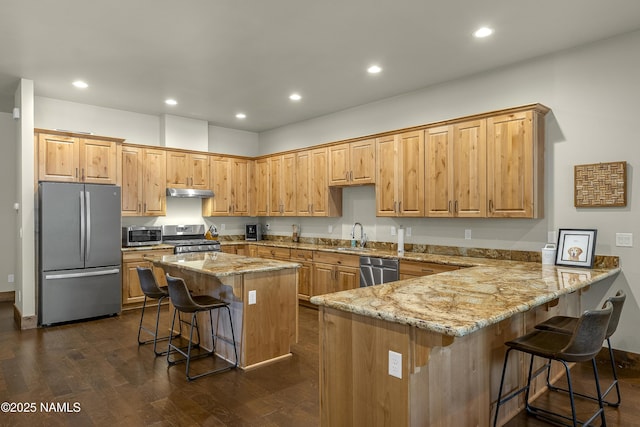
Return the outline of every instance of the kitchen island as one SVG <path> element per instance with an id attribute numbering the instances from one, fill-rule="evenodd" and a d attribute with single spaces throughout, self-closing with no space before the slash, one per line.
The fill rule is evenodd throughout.
<path id="1" fill-rule="evenodd" d="M 598 282 L 611 283 L 619 268 L 589 270 L 564 268 L 528 262 L 505 261 L 492 265 L 481 265 L 435 275 L 313 297 L 310 302 L 319 305 L 320 333 L 320 388 L 321 426 L 343 425 L 364 426 L 386 425 L 403 426 L 489 426 L 495 407 L 506 342 L 531 330 L 534 325 L 554 315 L 581 315 L 580 294 Z M 512 358 L 505 382 L 505 391 L 520 387 L 526 380 L 527 362 L 522 357 Z M 522 395 L 501 407 L 500 425 L 514 416 L 523 406 Z M 544 390 L 544 380 L 541 376 L 532 386 L 532 397 Z M 556 366 L 553 376 L 560 372 Z"/>
<path id="2" fill-rule="evenodd" d="M 298 267 L 297 263 L 247 257 L 217 252 L 198 252 L 194 253 L 145 257 L 150 261 L 170 275 L 184 279 L 189 289 L 195 294 L 207 294 L 230 303 L 239 359 L 239 367 L 246 370 L 265 365 L 281 359 L 291 357 L 290 346 L 297 341 L 298 319 L 297 293 Z M 217 329 L 219 338 L 216 344 L 216 353 L 225 359 L 234 360 L 230 328 L 226 316 L 214 316 L 214 329 Z M 198 318 L 204 348 L 212 349 L 210 329 L 208 321 L 201 312 Z"/>

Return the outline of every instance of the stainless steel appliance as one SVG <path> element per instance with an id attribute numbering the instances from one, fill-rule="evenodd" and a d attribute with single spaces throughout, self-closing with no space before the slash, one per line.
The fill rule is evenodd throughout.
<path id="1" fill-rule="evenodd" d="M 127 227 L 122 227 L 122 246 L 125 247 L 145 246 L 156 245 L 162 243 L 162 228 L 159 226 L 129 226 Z"/>
<path id="2" fill-rule="evenodd" d="M 390 259 L 364 256 L 360 256 L 360 287 L 372 286 L 399 280 L 398 268 L 399 264 L 398 259 Z"/>
<path id="3" fill-rule="evenodd" d="M 39 186 L 38 221 L 38 261 L 39 269 L 38 304 L 39 324 L 44 325 L 115 314 L 121 311 L 121 242 L 117 232 L 121 225 L 121 190 L 119 186 L 69 183 L 41 182 Z"/>
<path id="4" fill-rule="evenodd" d="M 205 231 L 206 229 L 204 224 L 196 225 L 162 225 L 163 243 L 174 245 L 174 253 L 178 254 L 183 253 L 214 251 L 220 251 L 220 245 L 219 241 L 205 239 Z"/>
<path id="5" fill-rule="evenodd" d="M 246 224 L 245 229 L 245 240 L 252 241 L 257 241 L 262 240 L 262 229 L 261 224 Z"/>

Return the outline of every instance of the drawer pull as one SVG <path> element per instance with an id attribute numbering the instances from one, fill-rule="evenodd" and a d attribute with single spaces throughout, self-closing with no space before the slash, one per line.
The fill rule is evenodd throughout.
<path id="1" fill-rule="evenodd" d="M 428 269 L 424 268 L 420 270 L 423 272 L 426 272 L 431 273 L 435 271 L 432 269 Z"/>

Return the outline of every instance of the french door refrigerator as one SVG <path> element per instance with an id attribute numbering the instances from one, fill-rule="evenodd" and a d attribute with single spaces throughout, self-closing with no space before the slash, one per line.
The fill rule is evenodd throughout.
<path id="1" fill-rule="evenodd" d="M 67 183 L 43 182 L 39 184 L 39 228 L 39 274 L 38 299 L 39 325 L 46 325 L 119 313 L 121 309 L 121 190 L 119 186 Z"/>

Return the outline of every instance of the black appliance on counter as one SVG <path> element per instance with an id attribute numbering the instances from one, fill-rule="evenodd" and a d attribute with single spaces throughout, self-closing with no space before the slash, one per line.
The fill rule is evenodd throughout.
<path id="1" fill-rule="evenodd" d="M 163 243 L 169 244 L 174 246 L 174 254 L 198 252 L 206 252 L 211 251 L 220 252 L 220 242 L 216 240 L 211 240 L 205 239 L 205 235 L 206 229 L 204 224 L 196 225 L 163 225 L 162 228 Z"/>
<path id="2" fill-rule="evenodd" d="M 262 229 L 261 224 L 246 224 L 245 229 L 245 240 L 250 241 L 258 241 L 262 240 Z"/>

